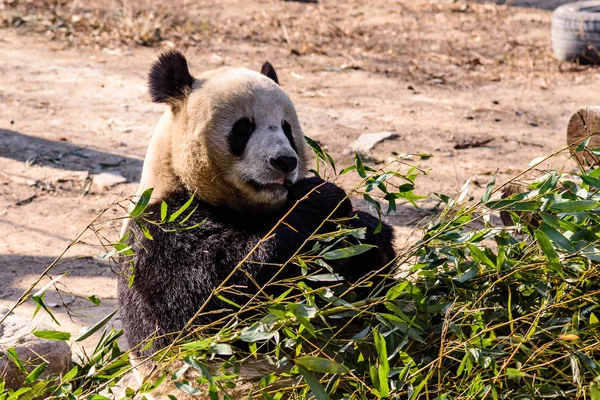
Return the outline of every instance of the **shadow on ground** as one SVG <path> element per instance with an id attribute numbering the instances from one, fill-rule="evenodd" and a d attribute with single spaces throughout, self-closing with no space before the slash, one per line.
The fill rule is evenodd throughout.
<path id="1" fill-rule="evenodd" d="M 18 254 L 0 254 L 0 265 L 3 270 L 5 280 L 0 287 L 0 300 L 10 299 L 15 300 L 22 294 L 24 287 L 29 285 L 25 281 L 33 280 L 38 276 L 55 260 L 53 257 L 24 255 Z M 92 257 L 85 257 L 70 259 L 68 257 L 59 262 L 51 271 L 49 275 L 53 277 L 66 273 L 68 277 L 93 277 L 104 276 L 111 279 L 116 279 L 116 274 L 111 269 L 108 262 Z"/>
<path id="2" fill-rule="evenodd" d="M 96 173 L 113 169 L 117 169 L 130 181 L 138 181 L 141 175 L 143 160 L 99 151 L 71 144 L 66 141 L 54 141 L 28 135 L 14 131 L 0 128 L 0 157 L 10 158 L 31 165 L 40 165 L 60 169 L 75 171 L 88 171 Z"/>

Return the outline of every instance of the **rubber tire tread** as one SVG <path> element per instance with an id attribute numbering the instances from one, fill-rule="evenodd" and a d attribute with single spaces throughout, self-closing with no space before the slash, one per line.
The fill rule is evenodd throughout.
<path id="1" fill-rule="evenodd" d="M 554 54 L 559 60 L 568 61 L 578 61 L 584 63 L 600 63 L 600 14 L 600 0 L 593 0 L 567 4 L 557 8 L 553 13 L 552 20 L 552 46 Z M 598 8 L 598 12 L 591 12 L 590 9 Z"/>

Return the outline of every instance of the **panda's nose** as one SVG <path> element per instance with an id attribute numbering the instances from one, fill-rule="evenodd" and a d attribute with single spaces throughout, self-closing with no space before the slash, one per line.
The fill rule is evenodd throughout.
<path id="1" fill-rule="evenodd" d="M 286 173 L 293 171 L 297 165 L 297 158 L 292 156 L 278 156 L 280 157 L 270 159 L 270 164 L 276 169 Z"/>

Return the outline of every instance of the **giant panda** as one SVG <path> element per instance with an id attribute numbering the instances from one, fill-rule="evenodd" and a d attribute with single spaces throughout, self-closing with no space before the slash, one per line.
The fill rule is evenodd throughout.
<path id="1" fill-rule="evenodd" d="M 277 295 L 278 286 L 266 283 L 300 276 L 300 268 L 290 263 L 282 269 L 281 265 L 296 253 L 320 225 L 320 232 L 334 231 L 338 225 L 330 220 L 343 219 L 348 226 L 367 228 L 363 242 L 377 246 L 364 254 L 332 264 L 336 272 L 352 283 L 374 271 L 384 273 L 395 256 L 392 228 L 384 223 L 377 234 L 378 218 L 354 209 L 344 190 L 317 177 L 306 177 L 311 158 L 293 103 L 279 85 L 277 74 L 271 63 L 265 63 L 259 73 L 245 68 L 221 68 L 193 77 L 182 53 L 171 51 L 161 55 L 149 72 L 149 90 L 153 101 L 168 105 L 155 130 L 146 155 L 138 194 L 153 187 L 152 197 L 145 211 L 146 219 L 157 223 L 146 223 L 143 228 L 131 218 L 124 226 L 128 243 L 136 253 L 133 260 L 123 260 L 118 286 L 118 303 L 126 341 L 136 356 L 146 356 L 169 345 L 208 299 L 213 291 L 254 248 L 253 253 L 240 270 L 226 284 L 238 291 L 233 300 L 241 304 L 264 288 L 263 297 Z M 232 306 L 213 296 L 193 325 L 208 325 L 223 317 L 218 311 Z M 191 203 L 179 219 L 187 218 L 185 225 L 194 229 L 182 229 L 177 220 L 171 223 L 160 223 L 165 202 L 170 216 L 191 199 Z M 140 345 L 152 337 L 151 345 Z"/>

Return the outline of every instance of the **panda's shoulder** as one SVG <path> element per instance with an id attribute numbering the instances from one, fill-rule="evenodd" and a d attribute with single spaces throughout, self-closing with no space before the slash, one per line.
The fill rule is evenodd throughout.
<path id="1" fill-rule="evenodd" d="M 137 239 L 143 243 L 149 241 L 153 242 L 151 247 L 157 248 L 164 244 L 172 248 L 186 247 L 191 245 L 197 246 L 199 242 L 212 242 L 221 241 L 228 246 L 232 244 L 228 242 L 232 237 L 239 238 L 244 237 L 249 238 L 260 235 L 271 226 L 271 218 L 249 214 L 242 215 L 226 208 L 213 206 L 192 193 L 185 191 L 172 192 L 148 205 L 144 211 L 142 220 L 131 221 L 129 225 L 133 230 Z M 144 235 L 145 229 L 151 235 Z"/>
<path id="2" fill-rule="evenodd" d="M 202 237 L 223 229 L 223 225 L 216 216 L 211 206 L 191 193 L 183 191 L 177 191 L 168 194 L 152 201 L 139 216 L 130 220 L 127 227 L 134 233 L 132 241 L 141 246 L 153 242 L 150 247 L 155 248 L 165 241 L 176 248 L 190 241 L 203 239 Z"/>

